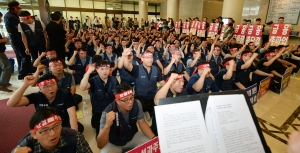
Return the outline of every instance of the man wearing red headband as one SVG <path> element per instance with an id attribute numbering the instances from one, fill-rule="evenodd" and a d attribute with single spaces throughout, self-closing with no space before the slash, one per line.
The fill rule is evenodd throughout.
<path id="1" fill-rule="evenodd" d="M 117 57 L 118 58 L 117 54 L 113 53 L 113 49 L 111 48 L 114 48 L 110 45 L 108 45 L 106 46 L 106 50 L 105 52 L 100 54 L 103 60 L 109 61 L 110 63 L 110 73 L 112 76 L 116 76 L 117 74 L 118 63 L 117 59 L 118 61 Z"/>
<path id="2" fill-rule="evenodd" d="M 123 63 L 123 58 L 125 58 L 125 56 L 121 56 L 123 57 L 120 57 L 120 59 L 118 63 L 118 67 L 120 70 L 120 74 L 121 82 L 119 83 L 123 84 L 127 84 L 133 87 L 134 85 L 134 81 L 135 81 L 132 75 L 124 68 L 123 64 L 124 62 Z M 134 65 L 140 65 L 139 62 L 136 61 L 133 57 L 133 52 L 129 52 L 131 53 L 127 56 L 129 62 L 130 62 Z"/>
<path id="3" fill-rule="evenodd" d="M 56 78 L 54 75 L 46 74 L 37 79 L 35 76 L 27 76 L 24 78 L 24 82 L 22 86 L 18 89 L 14 93 L 7 103 L 8 106 L 13 107 L 27 106 L 31 104 L 34 104 L 35 109 L 38 110 L 44 107 L 52 106 L 56 108 L 59 112 L 61 116 L 62 120 L 62 127 L 69 127 L 79 132 L 83 132 L 83 126 L 79 127 L 77 121 L 75 105 L 72 96 L 70 92 L 64 89 L 58 89 Z M 23 95 L 28 87 L 35 84 L 39 87 L 39 92 L 33 93 L 27 95 Z"/>
<path id="4" fill-rule="evenodd" d="M 45 26 L 43 22 L 42 21 L 34 20 L 30 13 L 27 11 L 20 11 L 18 15 L 21 22 L 20 23 L 18 26 L 18 30 L 21 34 L 22 36 L 22 40 L 26 50 L 25 49 L 25 53 L 28 55 L 31 55 L 33 61 L 34 61 L 38 58 L 38 54 L 42 54 L 41 53 L 46 51 L 47 45 L 47 34 L 45 30 Z"/>
<path id="5" fill-rule="evenodd" d="M 13 49 L 15 53 L 17 59 L 18 65 L 18 69 L 19 73 L 18 76 L 18 80 L 23 80 L 25 76 L 27 76 L 29 72 L 30 74 L 31 64 L 31 60 L 30 56 L 25 53 L 25 47 L 22 41 L 21 33 L 18 32 L 18 24 L 20 23 L 19 18 L 17 15 L 21 10 L 22 9 L 20 5 L 17 1 L 13 1 L 8 3 L 8 11 L 4 16 L 4 18 L 5 26 L 9 35 L 10 42 Z"/>
<path id="6" fill-rule="evenodd" d="M 115 98 L 113 102 L 106 107 L 102 114 L 100 122 L 100 132 L 97 138 L 97 146 L 101 149 L 101 153 L 122 153 L 124 149 L 128 150 L 140 145 L 156 137 L 144 119 L 144 116 L 141 104 L 138 100 L 135 100 L 134 95 L 132 89 L 129 85 L 120 85 L 115 87 L 113 91 Z M 138 124 L 142 132 L 139 132 L 137 125 Z"/>
<path id="7" fill-rule="evenodd" d="M 171 43 L 169 44 L 165 47 L 164 52 L 162 56 L 165 60 L 165 62 L 169 61 L 172 59 L 170 58 L 172 55 L 172 53 L 176 48 L 174 43 Z"/>
<path id="8" fill-rule="evenodd" d="M 50 49 L 46 52 L 42 52 L 42 54 L 40 54 L 40 56 L 34 61 L 33 65 L 34 67 L 38 67 L 41 63 L 42 64 L 46 66 L 46 73 L 50 73 L 49 68 L 49 62 L 52 58 L 53 59 L 57 58 L 57 55 L 55 51 Z M 62 65 L 63 63 L 63 68 L 64 72 L 68 72 L 68 69 L 66 64 L 63 60 Z"/>
<path id="9" fill-rule="evenodd" d="M 69 67 L 70 69 L 75 71 L 75 73 L 73 75 L 76 84 L 80 84 L 81 81 L 85 73 L 85 68 L 86 70 L 87 65 L 92 63 L 92 59 L 91 57 L 87 55 L 87 53 L 86 49 L 82 48 L 78 51 L 74 51 L 73 56 L 70 58 L 69 63 Z"/>
<path id="10" fill-rule="evenodd" d="M 177 98 L 175 97 L 187 95 L 187 92 L 183 86 L 184 86 L 184 78 L 183 74 L 178 71 L 170 71 L 168 75 L 166 83 L 162 88 L 158 90 L 155 96 L 154 101 L 155 105 L 157 105 L 158 100 L 164 98 L 168 97 L 172 97 Z M 154 134 L 158 135 L 156 123 L 156 119 L 155 114 L 153 116 L 151 128 L 154 133 Z"/>
<path id="11" fill-rule="evenodd" d="M 79 51 L 83 46 L 83 45 L 82 41 L 77 38 L 78 37 L 73 37 L 73 38 L 67 41 L 66 46 L 68 50 L 67 54 L 66 52 L 68 59 L 69 61 L 70 59 L 74 53 L 75 50 Z"/>
<path id="12" fill-rule="evenodd" d="M 154 46 L 152 45 L 148 45 L 150 46 L 147 46 L 146 50 L 149 51 L 153 54 L 153 65 L 159 68 L 160 68 L 161 71 L 163 71 L 163 66 L 159 59 L 158 55 L 154 50 Z M 136 57 L 140 59 L 141 57 L 140 49 L 138 49 L 136 53 Z"/>
<path id="13" fill-rule="evenodd" d="M 268 76 L 273 77 L 273 74 L 266 73 L 260 70 L 257 70 L 253 62 L 254 60 L 258 55 L 257 53 L 252 53 L 251 51 L 247 50 L 241 53 L 241 60 L 237 63 L 236 78 L 237 81 L 240 82 L 238 88 L 243 89 L 244 89 L 256 83 L 250 81 L 250 73 L 252 72 L 259 75 L 264 76 Z"/>
<path id="14" fill-rule="evenodd" d="M 124 56 L 123 60 L 124 62 L 124 67 L 132 74 L 134 79 L 135 79 L 135 95 L 136 99 L 140 100 L 142 104 L 144 113 L 145 112 L 149 112 L 150 116 L 154 109 L 154 104 L 153 100 L 157 90 L 157 81 L 158 83 L 159 81 L 162 86 L 166 83 L 164 81 L 161 73 L 157 67 L 152 65 L 153 61 L 153 55 L 150 51 L 146 50 L 142 55 L 141 59 L 142 63 L 142 65 L 134 65 L 130 63 L 127 56 L 130 54 L 131 50 L 129 49 L 125 49 L 122 56 Z"/>
<path id="15" fill-rule="evenodd" d="M 200 49 L 196 49 L 192 51 L 192 58 L 190 58 L 188 59 L 186 64 L 187 68 L 186 67 L 187 72 L 191 77 L 192 75 L 192 74 L 197 66 L 197 63 L 206 61 L 207 60 L 202 60 L 201 58 L 202 56 L 201 51 Z"/>
<path id="16" fill-rule="evenodd" d="M 89 90 L 90 94 L 90 98 L 92 106 L 92 116 L 91 121 L 92 127 L 96 129 L 96 135 L 98 135 L 99 131 L 100 120 L 102 112 L 112 101 L 114 101 L 113 89 L 119 84 L 118 80 L 113 76 L 109 76 L 110 72 L 110 63 L 107 61 L 104 60 L 96 62 L 94 65 L 89 65 L 88 70 L 84 75 L 83 79 L 81 80 L 80 87 L 81 90 Z M 90 78 L 90 74 L 94 72 L 94 70 L 96 70 L 98 75 L 94 76 L 95 77 Z"/>
<path id="17" fill-rule="evenodd" d="M 163 72 L 165 72 L 162 74 L 166 75 L 171 71 L 176 70 L 174 71 L 178 71 L 182 73 L 183 73 L 186 80 L 189 80 L 190 78 L 189 73 L 188 75 L 185 69 L 185 67 L 181 61 L 181 52 L 178 50 L 174 50 L 172 53 L 172 58 L 170 62 L 165 62 L 164 68 Z"/>
<path id="18" fill-rule="evenodd" d="M 93 153 L 89 146 L 88 142 L 86 141 L 84 137 L 81 133 L 74 130 L 68 128 L 62 127 L 62 120 L 58 112 L 55 108 L 51 107 L 44 107 L 39 110 L 32 115 L 29 122 L 30 130 L 30 134 L 26 135 L 18 144 L 18 146 L 11 152 L 18 153 L 26 153 L 33 152 L 31 153 L 42 152 L 51 152 L 72 153 L 76 152 L 81 153 Z"/>
<path id="19" fill-rule="evenodd" d="M 211 77 L 210 72 L 210 67 L 208 62 L 202 61 L 204 62 L 198 62 L 196 67 L 193 73 L 194 73 L 193 75 L 188 82 L 187 87 L 187 91 L 189 95 L 195 94 L 206 93 L 207 93 L 211 90 L 213 92 L 219 92 L 220 90 L 215 83 Z"/>
<path id="20" fill-rule="evenodd" d="M 235 83 L 240 83 L 236 81 L 236 73 L 235 75 L 236 67 L 236 63 L 234 58 L 227 58 L 223 61 L 222 65 L 223 63 L 224 68 L 220 70 L 216 76 L 215 82 L 219 89 L 223 91 L 232 90 L 235 88 Z"/>
<path id="21" fill-rule="evenodd" d="M 239 49 L 240 48 L 231 48 L 229 49 L 230 53 L 225 55 L 224 59 L 229 58 L 235 58 L 235 61 L 238 61 L 240 59 L 241 53 L 245 50 L 246 46 L 247 45 L 243 45 L 243 47 Z"/>
<path id="22" fill-rule="evenodd" d="M 221 51 L 221 47 L 217 45 L 216 46 L 214 42 L 211 47 L 211 51 L 209 53 L 207 57 L 207 62 L 208 60 L 211 70 L 211 74 L 215 77 L 218 72 L 219 72 L 220 68 L 221 66 L 222 68 L 222 62 L 223 60 L 221 56 L 220 57 Z"/>

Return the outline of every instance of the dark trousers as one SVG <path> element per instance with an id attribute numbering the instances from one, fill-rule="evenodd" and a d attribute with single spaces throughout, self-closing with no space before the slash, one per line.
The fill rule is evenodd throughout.
<path id="1" fill-rule="evenodd" d="M 73 74 L 74 79 L 76 84 L 80 84 L 81 80 L 82 80 L 83 76 L 75 73 L 76 74 Z M 75 71 L 76 71 L 76 70 L 75 69 Z"/>
<path id="2" fill-rule="evenodd" d="M 99 132 L 100 128 L 99 130 L 100 126 L 100 121 L 102 114 L 103 113 L 93 113 L 91 120 L 91 123 L 92 127 L 96 129 L 96 138 L 98 136 Z"/>
<path id="3" fill-rule="evenodd" d="M 62 127 L 66 127 L 71 128 L 70 121 L 68 120 L 62 122 Z M 84 127 L 80 122 L 76 122 L 78 123 L 78 132 L 83 133 L 84 129 Z"/>
<path id="4" fill-rule="evenodd" d="M 18 68 L 19 72 L 18 79 L 22 79 L 26 76 L 27 76 L 31 67 L 32 67 L 31 62 L 31 57 L 25 53 L 25 48 L 23 42 L 15 42 L 11 41 L 11 45 L 15 52 L 18 64 Z"/>
<path id="5" fill-rule="evenodd" d="M 52 45 L 48 48 L 51 48 L 55 50 L 57 55 L 57 58 L 59 58 L 63 60 L 64 62 L 65 60 L 65 53 L 66 55 L 65 50 L 65 44 L 54 44 L 56 45 Z"/>
<path id="6" fill-rule="evenodd" d="M 144 112 L 149 112 L 149 113 L 151 117 L 153 110 L 154 112 L 154 100 L 152 99 L 147 100 L 147 99 L 140 98 L 136 97 L 138 98 L 134 98 L 140 101 L 142 105 L 143 111 Z"/>
<path id="7" fill-rule="evenodd" d="M 29 46 L 29 49 L 32 59 L 33 62 L 37 59 L 40 54 L 41 56 L 41 53 L 46 51 L 46 49 L 45 44 L 43 45 L 33 46 Z"/>
<path id="8" fill-rule="evenodd" d="M 75 105 L 77 111 L 78 109 L 78 104 L 83 101 L 81 100 L 83 99 L 81 95 L 75 94 L 74 93 L 73 98 Z"/>

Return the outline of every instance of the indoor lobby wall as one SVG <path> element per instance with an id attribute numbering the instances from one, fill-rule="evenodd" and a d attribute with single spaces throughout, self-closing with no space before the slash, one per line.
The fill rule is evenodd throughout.
<path id="1" fill-rule="evenodd" d="M 221 1 L 209 1 L 205 0 L 203 3 L 203 7 L 202 18 L 207 17 L 208 21 L 208 22 L 212 22 L 212 19 L 216 19 L 217 17 L 222 16 L 223 2 Z"/>
<path id="2" fill-rule="evenodd" d="M 179 7 L 179 19 L 182 19 L 183 21 L 189 18 L 190 17 L 192 18 L 197 17 L 202 18 L 203 0 L 180 0 Z M 168 18 L 167 13 L 167 3 L 161 3 L 160 8 L 160 17 L 164 19 L 166 19 Z"/>

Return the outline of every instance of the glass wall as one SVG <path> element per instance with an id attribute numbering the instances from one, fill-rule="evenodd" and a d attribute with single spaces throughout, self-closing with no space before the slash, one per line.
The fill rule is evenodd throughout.
<path id="1" fill-rule="evenodd" d="M 95 16 L 100 17 L 103 25 L 105 25 L 105 17 L 109 16 L 110 18 L 115 17 L 121 17 L 127 20 L 129 16 L 132 18 L 136 18 L 140 21 L 139 15 L 139 11 L 138 2 L 134 2 L 130 0 L 126 1 L 108 0 L 48 0 L 50 7 L 51 12 L 58 11 L 62 12 L 63 16 L 66 20 L 67 23 L 71 15 L 74 20 L 77 16 L 83 25 L 87 16 L 91 17 L 90 18 L 92 22 Z M 40 15 L 38 3 L 38 0 L 24 0 L 20 2 L 20 4 L 23 10 L 29 11 L 32 15 L 36 15 L 40 19 Z M 157 18 L 160 14 L 159 10 L 160 4 L 158 3 L 148 3 L 148 10 L 149 14 L 148 17 L 149 19 L 153 18 Z M 0 10 L 4 15 L 7 11 L 7 4 L 9 0 L 0 0 Z M 0 23 L 0 32 L 4 30 L 5 31 L 4 23 Z"/>

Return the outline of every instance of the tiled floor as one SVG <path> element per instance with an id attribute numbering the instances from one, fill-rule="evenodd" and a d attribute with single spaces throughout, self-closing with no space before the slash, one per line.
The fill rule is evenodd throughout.
<path id="1" fill-rule="evenodd" d="M 298 109 L 300 102 L 300 93 L 297 91 L 300 90 L 300 78 L 296 77 L 291 79 L 289 86 L 282 94 L 277 94 L 270 91 L 260 100 L 258 102 L 254 107 L 255 112 L 260 121 L 261 126 L 265 129 L 263 133 L 267 142 L 273 153 L 286 153 L 286 143 L 287 138 L 283 133 L 294 131 L 300 124 L 300 117 L 298 118 L 299 113 Z M 90 146 L 95 153 L 101 151 L 97 147 L 95 137 L 95 133 L 94 129 L 90 125 L 91 114 L 87 114 L 84 118 L 79 120 L 85 127 L 84 133 L 83 133 Z M 15 72 L 12 77 L 10 82 L 14 85 L 8 88 L 15 90 L 22 85 L 23 82 L 16 80 L 17 76 Z M 91 108 L 89 97 L 86 91 L 82 91 L 77 87 L 77 93 L 83 96 L 84 101 L 86 101 L 88 105 L 89 111 Z M 0 91 L 0 99 L 10 98 L 13 93 L 6 93 Z M 37 87 L 29 87 L 24 94 L 26 94 L 38 91 Z M 279 131 L 279 133 L 270 132 L 270 130 Z M 82 102 L 79 107 L 82 109 Z"/>

